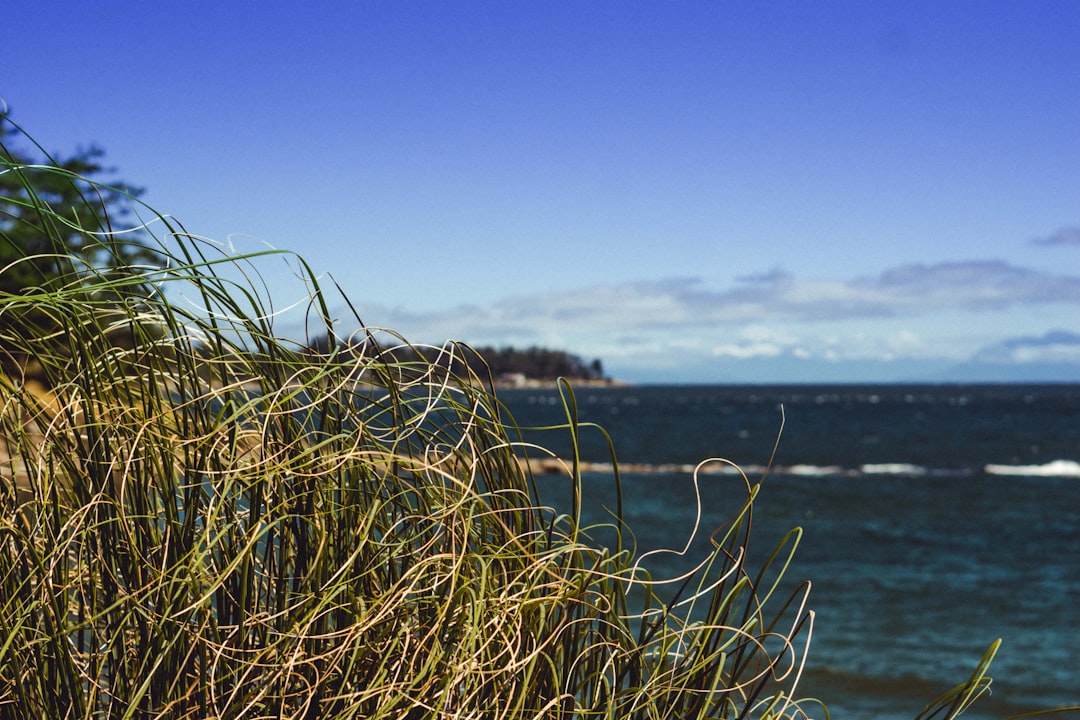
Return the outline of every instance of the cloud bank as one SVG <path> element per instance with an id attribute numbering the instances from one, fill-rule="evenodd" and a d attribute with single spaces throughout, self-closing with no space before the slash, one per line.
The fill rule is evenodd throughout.
<path id="1" fill-rule="evenodd" d="M 911 264 L 889 269 L 876 276 L 840 281 L 806 281 L 782 271 L 738 279 L 731 287 L 713 288 L 701 277 L 683 277 L 586 287 L 568 292 L 513 297 L 487 307 L 459 305 L 428 313 L 370 305 L 368 314 L 382 324 L 409 329 L 413 333 L 467 337 L 482 335 L 524 336 L 537 333 L 539 328 L 561 328 L 570 331 L 635 333 L 649 330 L 786 321 L 809 323 L 917 316 L 949 310 L 992 312 L 1017 306 L 1062 303 L 1080 306 L 1080 275 L 1052 274 L 1013 265 L 1002 260 L 932 264 Z"/>
<path id="2" fill-rule="evenodd" d="M 1074 363 L 1080 367 L 1080 334 L 1064 331 L 1053 331 L 1040 336 L 1027 336 L 1011 338 L 985 348 L 974 356 L 973 361 L 977 362 L 998 364 L 1055 363 Z"/>
<path id="3" fill-rule="evenodd" d="M 993 327 L 996 316 L 1040 313 L 1051 306 L 1071 317 L 1080 303 L 1080 275 L 1039 271 L 996 259 L 929 264 L 917 263 L 891 267 L 876 275 L 839 280 L 801 279 L 781 268 L 719 284 L 702 277 L 676 277 L 582 287 L 572 291 L 511 297 L 487 306 L 457 305 L 427 312 L 374 305 L 362 306 L 365 323 L 396 329 L 415 341 L 436 343 L 452 337 L 478 345 L 543 345 L 558 347 L 589 357 L 602 357 L 609 367 L 658 368 L 707 363 L 756 361 L 883 362 L 936 359 L 962 362 L 989 345 L 1010 335 L 1003 329 L 993 337 L 970 332 L 969 324 Z M 955 340 L 940 328 L 942 316 L 963 317 Z M 1031 342 L 1014 349 L 1017 358 L 1031 352 Z"/>

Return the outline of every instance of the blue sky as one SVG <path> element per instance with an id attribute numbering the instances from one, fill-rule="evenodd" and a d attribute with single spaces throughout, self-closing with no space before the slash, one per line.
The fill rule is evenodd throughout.
<path id="1" fill-rule="evenodd" d="M 458 3 L 106 2 L 18 3 L 4 9 L 4 57 L 0 94 L 16 120 L 52 151 L 98 143 L 124 179 L 148 189 L 144 199 L 195 232 L 249 251 L 269 245 L 297 252 L 341 285 L 369 325 L 391 327 L 417 342 L 543 345 L 602 359 L 610 375 L 639 382 L 746 382 L 879 381 L 987 376 L 1080 378 L 1080 2 L 741 3 L 525 2 Z M 282 307 L 305 292 L 278 259 L 261 268 Z M 286 313 L 278 325 L 284 334 L 297 333 L 298 319 Z M 342 334 L 353 328 L 342 304 Z"/>

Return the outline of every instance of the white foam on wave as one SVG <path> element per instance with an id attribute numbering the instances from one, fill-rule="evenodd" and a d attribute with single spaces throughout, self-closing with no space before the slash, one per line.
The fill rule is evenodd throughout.
<path id="1" fill-rule="evenodd" d="M 999 475 L 1022 476 L 1055 477 L 1080 477 L 1080 462 L 1065 460 L 1056 460 L 1040 465 L 1013 465 L 989 464 L 985 466 L 984 471 L 989 474 Z"/>
<path id="2" fill-rule="evenodd" d="M 820 466 L 805 464 L 797 464 L 777 469 L 782 473 L 791 475 L 815 477 L 824 477 L 845 474 L 844 470 L 839 466 L 834 465 L 828 466 Z"/>
<path id="3" fill-rule="evenodd" d="M 861 473 L 866 474 L 902 475 L 907 476 L 923 476 L 929 473 L 926 467 L 909 463 L 875 463 L 862 465 L 860 469 Z"/>

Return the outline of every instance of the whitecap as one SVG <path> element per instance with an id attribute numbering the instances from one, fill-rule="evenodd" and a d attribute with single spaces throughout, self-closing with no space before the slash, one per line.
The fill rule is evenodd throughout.
<path id="1" fill-rule="evenodd" d="M 1080 462 L 1059 459 L 1040 465 L 1015 465 L 989 464 L 985 466 L 984 471 L 989 474 L 1000 475 L 1054 477 L 1080 477 Z"/>
<path id="2" fill-rule="evenodd" d="M 820 466 L 805 464 L 797 464 L 778 469 L 780 472 L 785 474 L 801 476 L 820 477 L 844 474 L 844 470 L 839 466 L 834 465 L 828 466 Z"/>
<path id="3" fill-rule="evenodd" d="M 922 476 L 928 473 L 928 469 L 922 466 L 909 463 L 875 463 L 875 464 L 863 464 L 860 469 L 863 474 L 880 474 L 893 475 Z"/>

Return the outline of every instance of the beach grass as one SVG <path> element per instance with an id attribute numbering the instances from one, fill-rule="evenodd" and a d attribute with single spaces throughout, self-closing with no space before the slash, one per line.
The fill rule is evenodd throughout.
<path id="1" fill-rule="evenodd" d="M 604 527 L 584 525 L 582 508 L 592 501 L 575 451 L 543 483 L 565 483 L 573 499 L 567 509 L 548 508 L 529 461 L 551 454 L 524 441 L 490 383 L 467 364 L 468 346 L 416 347 L 405 363 L 393 349 L 406 339 L 364 326 L 346 342 L 313 350 L 305 340 L 281 338 L 257 268 L 260 260 L 290 258 L 305 289 L 309 337 L 335 333 L 330 307 L 351 307 L 297 257 L 274 251 L 240 256 L 131 201 L 163 265 L 103 270 L 87 265 L 49 285 L 0 298 L 0 336 L 5 372 L 0 379 L 0 715 L 11 718 L 791 718 L 827 716 L 820 701 L 798 696 L 814 625 L 807 582 L 786 584 L 801 531 L 769 540 L 777 549 L 757 568 L 745 560 L 760 481 L 739 474 L 737 508 L 725 526 L 695 529 L 713 538 L 693 571 L 675 579 L 650 577 L 617 502 Z M 921 718 L 954 718 L 987 688 L 991 649 L 970 679 L 926 710 Z M 547 431 L 572 439 L 601 430 L 578 422 L 573 388 L 561 384 L 565 420 Z M 92 229 L 85 236 L 108 252 L 128 236 Z M 68 228 L 74 220 L 30 194 L 36 211 Z M 11 167 L 30 186 L 48 169 Z M 610 482 L 620 483 L 615 452 Z"/>

